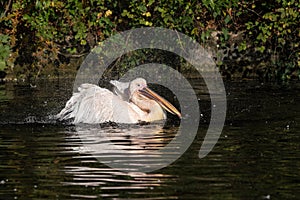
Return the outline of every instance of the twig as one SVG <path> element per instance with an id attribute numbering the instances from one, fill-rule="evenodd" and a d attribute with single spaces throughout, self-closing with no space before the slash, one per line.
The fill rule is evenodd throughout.
<path id="1" fill-rule="evenodd" d="M 8 12 L 10 7 L 11 7 L 12 0 L 9 0 L 8 5 L 7 5 L 3 16 L 6 16 L 7 12 Z"/>

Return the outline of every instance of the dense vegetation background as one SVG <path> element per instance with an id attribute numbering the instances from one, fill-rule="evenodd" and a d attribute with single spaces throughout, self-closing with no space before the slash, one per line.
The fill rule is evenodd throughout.
<path id="1" fill-rule="evenodd" d="M 274 80 L 287 81 L 291 79 L 300 79 L 300 0 L 294 0 L 189 0 L 163 0 L 159 1 L 149 0 L 108 0 L 104 1 L 90 0 L 24 0 L 20 1 L 8 0 L 1 0 L 0 5 L 0 72 L 11 78 L 32 78 L 65 74 L 69 71 L 76 70 L 80 63 L 93 47 L 114 33 L 137 27 L 152 26 L 163 27 L 179 31 L 195 39 L 201 44 L 210 48 L 223 75 L 229 78 L 237 77 L 250 78 L 259 78 L 263 80 Z"/>

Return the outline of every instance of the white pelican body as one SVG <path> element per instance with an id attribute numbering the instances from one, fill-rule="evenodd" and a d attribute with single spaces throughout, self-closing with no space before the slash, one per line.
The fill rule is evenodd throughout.
<path id="1" fill-rule="evenodd" d="M 97 123 L 110 122 L 108 121 L 119 123 L 137 123 L 141 121 L 149 122 L 159 120 L 166 119 L 166 115 L 164 109 L 181 117 L 179 111 L 167 101 L 149 89 L 145 80 L 141 78 L 137 78 L 129 83 L 123 83 L 116 81 L 110 81 L 115 87 L 114 93 L 106 89 L 93 84 L 83 84 L 78 88 L 78 92 L 74 94 L 66 104 L 65 108 L 57 115 L 57 119 L 64 120 L 74 118 L 73 124 L 82 123 Z"/>

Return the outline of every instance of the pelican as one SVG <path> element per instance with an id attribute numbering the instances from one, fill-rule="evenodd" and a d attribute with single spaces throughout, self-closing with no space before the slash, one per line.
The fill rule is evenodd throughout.
<path id="1" fill-rule="evenodd" d="M 109 82 L 115 86 L 113 92 L 109 90 L 96 85 L 87 83 L 80 85 L 78 92 L 73 93 L 72 97 L 68 100 L 65 106 L 56 117 L 60 120 L 74 119 L 73 124 L 83 123 L 102 123 L 106 122 L 127 123 L 137 123 L 141 121 L 149 122 L 166 119 L 166 114 L 165 110 L 181 118 L 181 114 L 173 105 L 153 91 L 148 88 L 146 80 L 142 78 L 136 78 L 135 80 L 125 83 L 113 80 Z"/>

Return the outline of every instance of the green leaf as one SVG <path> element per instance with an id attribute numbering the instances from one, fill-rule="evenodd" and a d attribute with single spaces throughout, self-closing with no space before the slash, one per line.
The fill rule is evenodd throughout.
<path id="1" fill-rule="evenodd" d="M 224 39 L 227 40 L 229 39 L 229 33 L 227 28 L 222 28 L 223 36 L 224 34 Z"/>
<path id="2" fill-rule="evenodd" d="M 9 36 L 7 35 L 0 35 L 0 42 L 3 43 L 8 43 L 9 41 Z"/>
<path id="3" fill-rule="evenodd" d="M 0 60 L 0 71 L 4 71 L 6 67 L 6 62 L 2 60 Z"/>
<path id="4" fill-rule="evenodd" d="M 225 24 L 227 24 L 231 21 L 231 17 L 228 15 L 227 15 L 224 20 Z"/>

